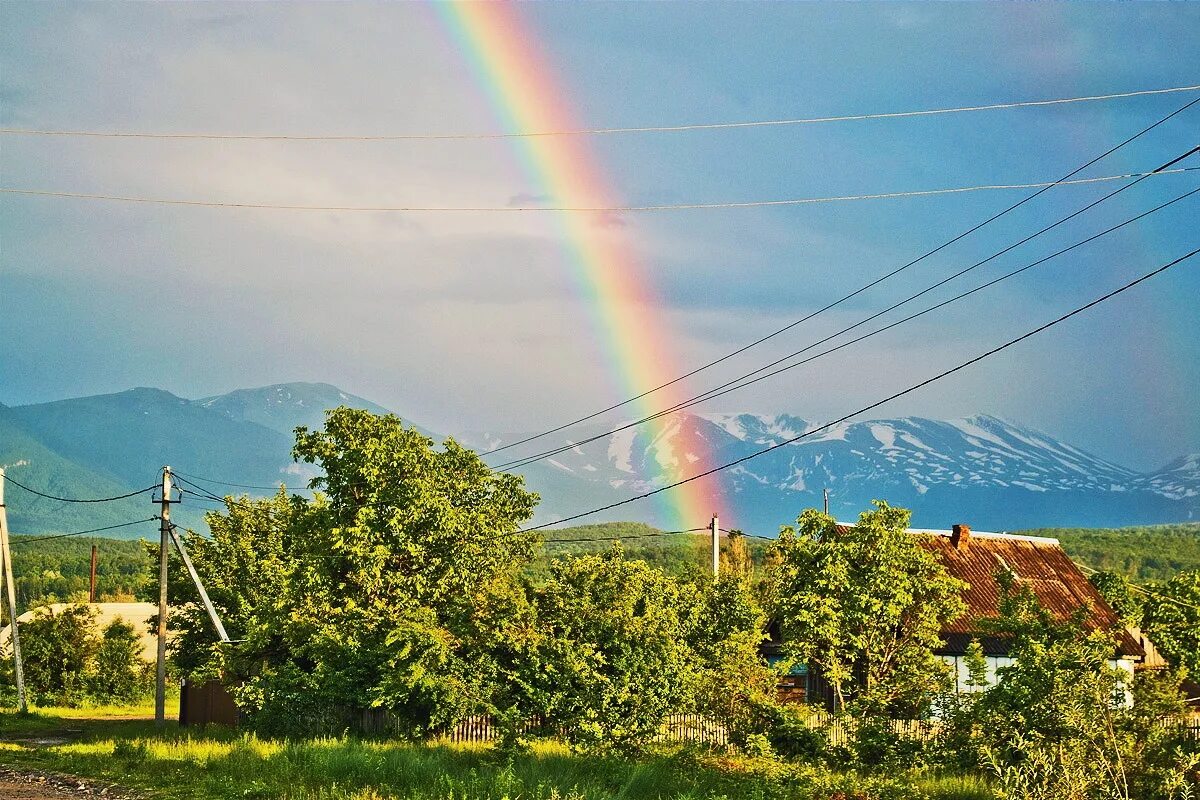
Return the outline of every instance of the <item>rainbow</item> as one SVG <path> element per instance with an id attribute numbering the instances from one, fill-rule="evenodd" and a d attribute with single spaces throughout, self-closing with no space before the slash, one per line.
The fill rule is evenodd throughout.
<path id="1" fill-rule="evenodd" d="M 577 290 L 588 305 L 596 334 L 613 369 L 621 396 L 633 396 L 679 375 L 669 345 L 671 339 L 646 270 L 630 246 L 608 229 L 610 221 L 604 213 L 568 213 L 556 215 Z M 507 132 L 559 131 L 577 129 L 568 93 L 554 80 L 555 70 L 522 20 L 516 5 L 505 2 L 434 3 L 441 20 L 454 36 Z M 589 207 L 620 205 L 584 135 L 513 138 L 527 176 L 558 206 Z M 681 530 L 705 525 L 713 512 L 720 513 L 721 493 L 717 477 L 690 482 L 658 496 L 667 519 L 661 523 Z M 693 474 L 713 461 L 709 446 L 696 431 L 688 430 L 673 434 L 674 451 L 660 461 L 671 480 Z M 635 403 L 633 411 L 639 418 L 684 399 L 672 386 Z M 672 414 L 648 424 L 649 436 L 658 439 L 680 422 Z"/>

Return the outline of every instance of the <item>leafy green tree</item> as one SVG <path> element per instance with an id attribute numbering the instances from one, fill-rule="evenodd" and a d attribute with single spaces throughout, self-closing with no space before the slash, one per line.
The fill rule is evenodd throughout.
<path id="1" fill-rule="evenodd" d="M 687 604 L 697 611 L 686 623 L 689 630 L 687 640 L 694 666 L 694 687 L 692 693 L 697 711 L 724 724 L 735 743 L 742 744 L 761 727 L 765 708 L 775 703 L 776 678 L 758 649 L 766 637 L 767 617 L 755 595 L 748 568 L 691 587 L 694 598 Z M 739 549 L 731 548 L 735 561 L 739 560 Z"/>
<path id="2" fill-rule="evenodd" d="M 231 638 L 239 642 L 234 646 L 221 644 L 191 580 L 176 559 L 171 562 L 169 592 L 174 609 L 169 622 L 177 634 L 172 643 L 172 657 L 182 673 L 191 680 L 219 679 L 226 674 L 248 676 L 255 666 L 289 651 L 284 636 L 294 595 L 292 576 L 295 567 L 293 538 L 309 502 L 282 492 L 270 499 L 229 498 L 226 512 L 208 514 L 209 536 L 189 531 L 182 536 L 205 586 Z"/>
<path id="3" fill-rule="evenodd" d="M 298 428 L 294 458 L 317 465 L 324 473 L 310 484 L 321 491 L 314 500 L 281 495 L 270 501 L 227 501 L 228 513 L 210 515 L 211 541 L 192 539 L 197 567 L 234 638 L 247 640 L 233 647 L 214 645 L 197 605 L 181 616 L 186 630 L 180 641 L 179 662 L 195 675 L 223 672 L 238 685 L 237 696 L 245 712 L 261 727 L 340 729 L 348 719 L 338 715 L 373 707 L 389 710 L 402 730 L 418 735 L 450 722 L 468 710 L 486 710 L 488 701 L 471 662 L 464 658 L 477 593 L 494 582 L 508 579 L 531 559 L 537 536 L 518 529 L 531 515 L 538 496 L 524 490 L 521 477 L 493 472 L 473 453 L 448 438 L 440 447 L 392 415 L 380 416 L 344 407 L 327 411 L 323 430 Z M 180 579 L 173 590 L 181 600 L 194 600 L 193 590 Z"/>
<path id="4" fill-rule="evenodd" d="M 859 712 L 879 713 L 903 705 L 909 711 L 926 703 L 946 680 L 947 668 L 934 654 L 943 625 L 966 611 L 960 596 L 966 585 L 950 576 L 939 560 L 907 532 L 910 513 L 877 500 L 875 510 L 863 513 L 855 526 L 840 532 L 833 517 L 808 509 L 797 519 L 798 528 L 784 527 L 773 551 L 772 606 L 783 633 L 785 653 L 793 663 L 804 663 L 824 677 L 832 687 L 838 709 L 852 699 Z"/>
<path id="5" fill-rule="evenodd" d="M 104 702 L 132 702 L 149 693 L 152 687 L 149 663 L 141 658 L 141 642 L 134 626 L 117 618 L 104 628 L 95 650 L 88 676 L 88 691 L 92 698 Z"/>
<path id="6" fill-rule="evenodd" d="M 1112 798 L 1147 800 L 1175 797 L 1197 761 L 1179 749 L 1183 737 L 1165 723 L 1182 708 L 1177 679 L 1145 677 L 1132 686 L 1138 697 L 1132 707 L 1126 705 L 1131 676 L 1109 665 L 1116 648 L 1110 633 L 1085 628 L 1082 611 L 1062 622 L 1041 606 L 1028 587 L 1003 574 L 1000 579 L 1000 619 L 987 621 L 988 632 L 1009 642 L 1010 663 L 997 670 L 998 681 L 970 704 L 959 706 L 949 726 L 966 735 L 969 745 L 954 737 L 954 757 L 969 752 L 994 774 L 1001 798 L 1027 800 L 1097 800 Z"/>
<path id="7" fill-rule="evenodd" d="M 540 712 L 553 727 L 561 727 L 569 741 L 582 746 L 636 749 L 657 734 L 666 715 L 686 703 L 695 665 L 686 640 L 686 623 L 681 617 L 681 589 L 676 582 L 642 562 L 625 560 L 618 546 L 603 554 L 558 560 L 552 564 L 550 578 L 536 593 L 537 632 L 522 646 L 534 648 L 534 655 L 525 662 L 537 671 L 525 677 Z"/>
<path id="8" fill-rule="evenodd" d="M 87 683 L 86 675 L 99 644 L 94 631 L 95 612 L 84 604 L 68 607 L 56 613 L 48 608 L 37 609 L 30 620 L 22 624 L 20 630 L 24 675 L 27 688 L 39 702 L 72 705 L 78 704 L 86 695 Z"/>
<path id="9" fill-rule="evenodd" d="M 1128 579 L 1122 574 L 1110 571 L 1101 571 L 1090 575 L 1089 580 L 1125 625 L 1136 626 L 1141 625 L 1142 603 L 1141 596 L 1135 592 Z"/>
<path id="10" fill-rule="evenodd" d="M 1184 667 L 1193 678 L 1200 675 L 1200 570 L 1180 573 L 1166 582 L 1150 588 L 1143 601 L 1143 628 L 1159 650 L 1172 664 Z"/>

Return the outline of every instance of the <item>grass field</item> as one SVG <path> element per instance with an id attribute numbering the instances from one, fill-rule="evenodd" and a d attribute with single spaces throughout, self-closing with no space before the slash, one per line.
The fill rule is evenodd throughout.
<path id="1" fill-rule="evenodd" d="M 249 734 L 212 728 L 201 732 L 178 729 L 173 723 L 160 733 L 147 718 L 128 718 L 144 709 L 103 708 L 83 712 L 44 708 L 26 717 L 0 711 L 0 763 L 63 773 L 117 784 L 156 797 L 178 800 L 272 799 L 307 800 L 552 800 L 710 800 L 742 798 L 753 800 L 860 800 L 924 798 L 931 800 L 990 800 L 994 795 L 977 779 L 912 775 L 897 779 L 878 779 L 808 767 L 674 748 L 631 759 L 576 754 L 556 742 L 537 743 L 530 752 L 508 760 L 486 745 L 418 744 L 338 738 L 295 741 L 263 740 Z"/>

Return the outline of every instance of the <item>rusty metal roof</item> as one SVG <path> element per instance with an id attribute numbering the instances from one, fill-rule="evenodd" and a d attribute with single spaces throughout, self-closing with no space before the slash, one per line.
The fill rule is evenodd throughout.
<path id="1" fill-rule="evenodd" d="M 1078 609 L 1085 609 L 1084 623 L 1089 629 L 1110 631 L 1117 637 L 1118 653 L 1142 659 L 1144 651 L 1100 595 L 1066 553 L 1056 539 L 972 532 L 959 547 L 953 546 L 949 532 L 913 531 L 924 548 L 937 554 L 951 575 L 970 584 L 962 596 L 969 610 L 942 630 L 947 639 L 957 638 L 977 632 L 976 619 L 999 617 L 1000 589 L 995 577 L 1003 570 L 1011 573 L 1019 585 L 1028 587 L 1042 605 L 1058 620 L 1067 621 Z"/>

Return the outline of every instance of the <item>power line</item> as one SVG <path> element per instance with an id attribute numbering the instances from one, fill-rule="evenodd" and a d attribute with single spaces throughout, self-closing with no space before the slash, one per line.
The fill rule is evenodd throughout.
<path id="1" fill-rule="evenodd" d="M 1082 185 L 1144 177 L 1150 173 L 1127 173 L 1067 181 L 1050 181 L 1010 184 L 989 184 L 948 188 L 806 198 L 648 205 L 590 206 L 342 206 L 234 202 L 88 193 L 5 187 L 0 187 L 1 194 L 193 207 L 324 212 L 487 213 L 565 212 L 570 213 L 615 213 L 729 209 L 792 206 L 824 203 L 935 196 L 986 191 L 1004 191 L 1034 188 L 1047 188 L 1058 185 Z M 1190 172 L 1190 168 L 1161 173 Z"/>
<path id="2" fill-rule="evenodd" d="M 549 429 L 494 449 L 489 454 L 500 452 L 544 437 L 598 417 L 673 385 L 745 352 L 859 295 L 943 250 L 1027 203 L 1049 190 L 1048 186 L 1039 189 L 1016 203 L 1005 208 L 912 260 L 880 276 L 818 309 L 774 331 L 672 379 L 609 406 Z M 1067 180 L 1173 118 L 1199 102 L 1200 98 L 1196 98 L 1161 118 L 1060 178 L 1057 184 Z"/>
<path id="3" fill-rule="evenodd" d="M 719 531 L 728 534 L 734 534 L 744 536 L 750 538 L 769 541 L 776 541 L 776 537 L 772 537 L 749 533 L 744 531 L 719 528 Z"/>
<path id="4" fill-rule="evenodd" d="M 1118 193 L 1134 186 L 1136 182 L 1120 188 L 1025 238 L 871 315 L 769 363 L 674 405 L 607 431 L 499 465 L 495 469 L 516 469 L 696 405 L 739 390 L 832 353 L 908 322 L 1024 272 L 1056 257 L 1091 242 L 1195 194 L 1199 189 L 1193 190 L 1044 257 L 909 316 L 820 352 L 800 361 L 775 369 L 779 365 L 876 319 L 985 264 L 1088 210 Z M 1179 158 L 1200 151 L 1199 146 Z"/>
<path id="5" fill-rule="evenodd" d="M 213 479 L 172 470 L 173 475 L 185 477 L 204 482 L 224 486 L 238 488 L 269 490 L 276 490 L 287 487 L 283 483 L 272 485 L 255 485 L 231 482 Z M 305 487 L 304 491 L 312 491 Z"/>
<path id="6" fill-rule="evenodd" d="M 960 371 L 1038 334 L 1118 295 L 1200 253 L 1198 248 L 1098 298 L 1028 332 L 975 357 L 871 404 L 801 434 L 721 465 L 641 494 L 554 521 L 516 531 L 513 534 L 524 533 L 575 520 L 641 500 L 738 465 L 826 430 Z"/>
<path id="7" fill-rule="evenodd" d="M 109 502 L 129 498 L 156 489 L 154 485 L 138 490 L 117 496 L 98 498 L 69 498 L 52 495 L 31 488 L 20 483 L 9 476 L 6 476 L 6 481 L 28 492 L 41 497 L 61 502 L 74 503 L 98 503 Z"/>
<path id="8" fill-rule="evenodd" d="M 1131 581 L 1126 578 L 1125 581 L 1126 585 L 1150 597 L 1155 597 L 1180 606 L 1193 609 L 1200 610 L 1200 606 L 1176 599 L 1153 591 Z M 1072 560 L 1075 565 L 1086 572 L 1093 574 L 1101 572 L 1093 568 L 1080 562 Z"/>
<path id="9" fill-rule="evenodd" d="M 614 127 L 536 131 L 532 132 L 378 134 L 370 135 L 332 134 L 317 135 L 279 134 L 178 133 L 0 128 L 0 134 L 34 136 L 157 139 L 297 141 L 401 141 L 424 140 L 477 140 L 642 133 L 659 133 L 709 130 L 774 127 L 929 116 L 1102 101 L 1200 90 L 1200 85 L 1193 85 L 1066 98 L 996 103 L 933 109 L 817 117 L 649 126 Z"/>
<path id="10" fill-rule="evenodd" d="M 675 531 L 657 531 L 639 534 L 616 535 L 605 537 L 557 539 L 543 539 L 543 545 L 586 543 L 601 543 L 619 540 L 633 540 L 705 532 L 709 530 L 706 526 L 691 529 Z"/>
<path id="11" fill-rule="evenodd" d="M 53 540 L 96 533 L 141 524 L 158 520 L 158 516 L 153 516 L 148 518 L 102 527 L 69 533 L 33 538 L 14 539 L 12 543 L 14 547 L 20 545 Z"/>

